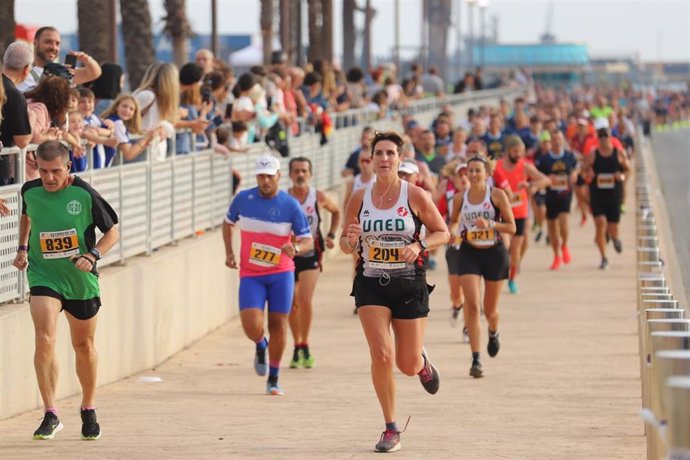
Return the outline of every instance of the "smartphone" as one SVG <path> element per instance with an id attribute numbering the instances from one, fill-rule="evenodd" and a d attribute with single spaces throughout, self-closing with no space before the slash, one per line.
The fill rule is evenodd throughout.
<path id="1" fill-rule="evenodd" d="M 233 106 L 234 105 L 230 103 L 226 105 L 225 115 L 225 119 L 230 119 L 232 116 Z"/>
<path id="2" fill-rule="evenodd" d="M 202 87 L 201 91 L 202 97 L 202 102 L 206 103 L 211 102 L 212 94 L 212 90 L 208 87 Z"/>
<path id="3" fill-rule="evenodd" d="M 70 68 L 75 69 L 77 65 L 77 60 L 76 55 L 72 54 L 67 54 L 65 58 L 65 61 L 64 65 Z"/>

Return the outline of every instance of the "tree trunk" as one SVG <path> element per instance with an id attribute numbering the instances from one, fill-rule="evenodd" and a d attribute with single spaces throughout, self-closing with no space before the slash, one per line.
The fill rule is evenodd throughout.
<path id="1" fill-rule="evenodd" d="M 308 61 L 313 62 L 320 59 L 323 59 L 322 46 L 322 7 L 321 0 L 308 0 L 308 20 L 309 40 Z"/>
<path id="2" fill-rule="evenodd" d="M 78 12 L 78 28 L 79 50 L 91 55 L 97 62 L 102 63 L 109 60 L 110 42 L 110 25 L 108 15 L 103 13 L 109 10 L 109 0 L 78 0 L 77 4 Z"/>
<path id="3" fill-rule="evenodd" d="M 371 41 L 372 33 L 371 29 L 374 15 L 375 13 L 370 0 L 366 0 L 365 7 L 365 13 L 364 36 L 362 44 L 362 54 L 363 66 L 366 72 L 372 70 Z"/>
<path id="4" fill-rule="evenodd" d="M 124 40 L 127 68 L 130 86 L 131 89 L 136 89 L 140 83 L 147 67 L 155 61 L 155 54 L 153 46 L 153 41 L 151 21 L 151 17 L 147 0 L 120 0 L 120 5 L 122 20 L 122 28 Z"/>
<path id="5" fill-rule="evenodd" d="M 322 52 L 322 59 L 332 63 L 334 55 L 333 42 L 333 0 L 322 0 L 322 35 L 323 39 Z"/>
<path id="6" fill-rule="evenodd" d="M 304 63 L 304 58 L 302 42 L 302 22 L 303 0 L 290 0 L 289 4 L 291 9 L 290 14 L 290 42 L 292 46 L 290 50 L 291 56 L 291 60 L 295 65 L 302 66 Z"/>
<path id="7" fill-rule="evenodd" d="M 282 52 L 287 56 L 288 62 L 292 63 L 292 49 L 293 45 L 291 41 L 291 32 L 290 28 L 291 20 L 291 9 L 289 0 L 279 0 L 279 33 Z"/>
<path id="8" fill-rule="evenodd" d="M 447 52 L 448 30 L 449 30 L 451 14 L 451 3 L 446 0 L 427 0 L 428 8 L 427 12 L 428 22 L 428 44 L 429 48 L 428 59 L 428 65 L 434 65 L 438 68 L 440 77 L 446 81 L 447 79 L 447 69 L 448 65 Z"/>
<path id="9" fill-rule="evenodd" d="M 343 0 L 343 61 L 342 68 L 346 71 L 355 66 L 355 58 L 356 36 L 354 20 L 354 14 L 357 7 L 356 0 Z"/>
<path id="10" fill-rule="evenodd" d="M 0 60 L 4 54 L 6 47 L 15 40 L 15 26 L 16 28 L 14 9 L 14 0 L 2 0 L 0 3 Z"/>
<path id="11" fill-rule="evenodd" d="M 163 31 L 171 40 L 173 52 L 173 60 L 178 68 L 189 62 L 189 38 L 194 35 L 186 15 L 186 9 L 185 0 L 165 0 L 166 15 L 163 19 L 165 23 Z"/>
<path id="12" fill-rule="evenodd" d="M 270 65 L 272 49 L 273 29 L 273 0 L 261 0 L 260 26 L 263 44 L 263 57 L 264 65 Z"/>

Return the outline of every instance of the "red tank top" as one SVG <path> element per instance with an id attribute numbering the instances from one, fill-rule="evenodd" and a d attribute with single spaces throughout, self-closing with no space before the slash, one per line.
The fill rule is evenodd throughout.
<path id="1" fill-rule="evenodd" d="M 504 164 L 505 158 L 501 158 L 496 165 L 496 169 L 502 172 L 509 182 L 513 197 L 511 201 L 511 207 L 515 218 L 518 219 L 528 218 L 528 199 L 527 190 L 523 188 L 519 190 L 518 184 L 527 180 L 527 179 L 524 169 L 524 158 L 522 158 L 514 165 L 513 169 L 509 171 L 504 168 Z"/>

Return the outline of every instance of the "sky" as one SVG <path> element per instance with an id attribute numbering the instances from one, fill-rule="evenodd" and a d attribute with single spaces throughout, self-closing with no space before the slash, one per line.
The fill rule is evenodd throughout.
<path id="1" fill-rule="evenodd" d="M 591 57 L 612 56 L 636 56 L 642 61 L 690 61 L 690 0 L 552 0 L 553 8 L 551 31 L 560 43 L 586 43 Z M 498 18 L 498 41 L 505 43 L 536 43 L 545 29 L 549 0 L 485 0 L 488 5 L 484 12 L 488 31 L 493 17 Z M 18 23 L 54 26 L 64 33 L 77 32 L 76 0 L 15 0 L 15 16 Z M 258 40 L 260 0 L 219 0 L 219 29 L 221 33 L 250 34 Z M 397 0 L 370 0 L 377 13 L 374 21 L 373 50 L 375 56 L 389 56 L 394 45 L 394 6 Z M 419 19 L 421 15 L 421 0 L 398 0 L 400 7 L 400 44 L 403 56 L 412 52 L 421 42 Z M 187 0 L 188 15 L 195 31 L 201 33 L 210 32 L 210 0 Z M 449 52 L 455 48 L 457 33 L 457 5 L 462 4 L 460 12 L 460 31 L 464 36 L 469 30 L 468 4 L 460 0 L 450 0 L 454 8 L 450 38 Z M 338 55 L 342 49 L 342 21 L 338 20 L 342 10 L 342 0 L 334 0 L 335 25 L 334 45 Z M 155 31 L 162 28 L 161 19 L 164 14 L 163 0 L 149 0 Z M 479 29 L 479 11 L 475 6 L 473 15 L 475 35 Z M 361 6 L 365 0 L 357 0 Z"/>

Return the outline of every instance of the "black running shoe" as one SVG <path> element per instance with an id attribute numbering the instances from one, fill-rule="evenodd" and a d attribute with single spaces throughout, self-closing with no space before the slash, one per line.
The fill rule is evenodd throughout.
<path id="1" fill-rule="evenodd" d="M 440 385 L 440 376 L 438 371 L 430 361 L 426 351 L 423 347 L 422 354 L 424 361 L 424 366 L 418 374 L 421 383 L 426 391 L 431 394 L 435 394 L 438 392 Z"/>
<path id="2" fill-rule="evenodd" d="M 100 426 L 97 420 L 96 413 L 95 409 L 81 409 L 81 415 L 82 425 L 81 436 L 82 440 L 96 440 L 100 438 L 101 434 Z"/>
<path id="3" fill-rule="evenodd" d="M 469 373 L 473 378 L 481 378 L 483 377 L 483 373 L 482 366 L 480 361 L 473 361 Z"/>
<path id="4" fill-rule="evenodd" d="M 487 346 L 487 351 L 490 357 L 495 357 L 498 353 L 500 349 L 499 335 L 497 331 L 494 335 L 489 331 L 489 338 Z"/>
<path id="5" fill-rule="evenodd" d="M 395 430 L 387 430 L 382 433 L 379 443 L 376 444 L 375 449 L 376 452 L 385 453 L 399 451 L 401 447 L 400 436 L 400 432 Z"/>
<path id="6" fill-rule="evenodd" d="M 451 327 L 455 327 L 457 326 L 457 322 L 460 315 L 460 313 L 463 307 L 463 305 L 462 305 L 458 307 L 452 306 L 451 311 L 450 323 Z"/>
<path id="7" fill-rule="evenodd" d="M 599 268 L 600 270 L 604 270 L 608 269 L 609 264 L 607 258 L 602 258 Z"/>
<path id="8" fill-rule="evenodd" d="M 620 254 L 620 252 L 621 254 L 623 249 L 621 240 L 619 239 L 614 238 L 613 240 L 612 238 L 614 248 L 616 252 Z"/>
<path id="9" fill-rule="evenodd" d="M 541 239 L 543 235 L 543 231 L 540 227 L 536 234 L 534 239 L 535 243 L 538 243 Z"/>
<path id="10" fill-rule="evenodd" d="M 34 440 L 48 440 L 53 439 L 56 433 L 60 431 L 64 428 L 63 424 L 59 421 L 58 417 L 52 412 L 45 412 L 44 417 L 38 429 L 34 432 L 33 437 Z"/>

